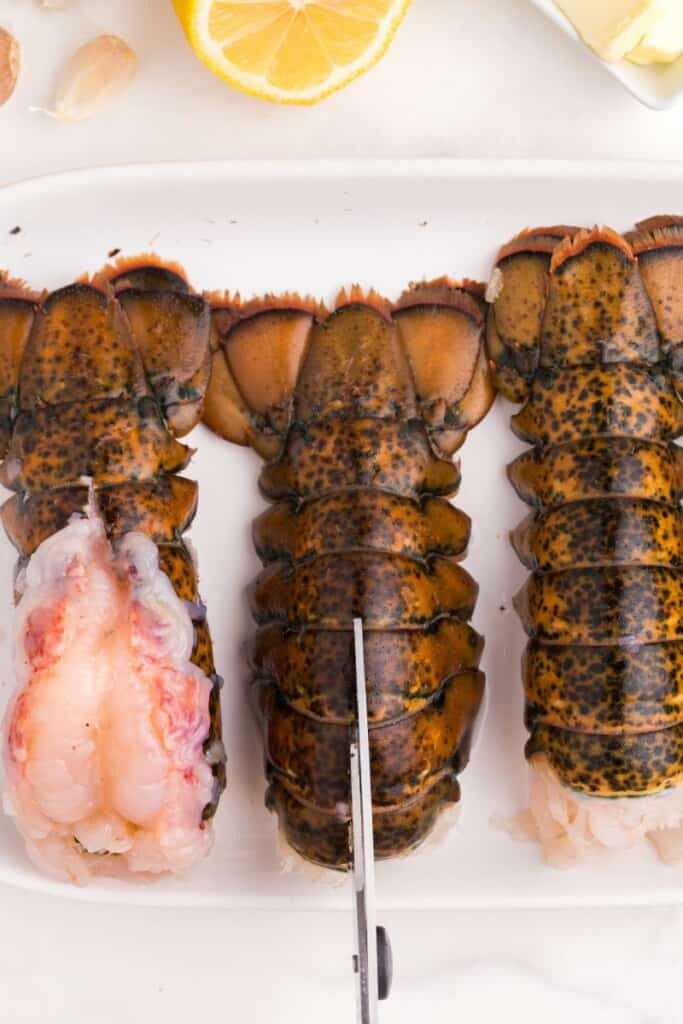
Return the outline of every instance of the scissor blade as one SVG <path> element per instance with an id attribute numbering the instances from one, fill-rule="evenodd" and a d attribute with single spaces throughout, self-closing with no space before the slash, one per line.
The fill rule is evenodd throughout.
<path id="1" fill-rule="evenodd" d="M 363 1024 L 375 1024 L 378 1020 L 378 984 L 374 873 L 374 852 L 369 738 L 362 619 L 354 619 L 354 639 L 357 701 L 357 722 L 350 749 L 352 840 L 354 912 L 356 935 L 358 1020 Z"/>

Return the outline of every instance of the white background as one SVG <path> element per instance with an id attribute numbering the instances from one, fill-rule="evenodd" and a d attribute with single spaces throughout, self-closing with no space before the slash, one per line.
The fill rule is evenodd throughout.
<path id="1" fill-rule="evenodd" d="M 38 12 L 32 0 L 0 0 L 0 20 L 22 38 L 24 71 L 14 101 L 0 112 L 0 184 L 55 170 L 117 162 L 246 157 L 389 156 L 683 158 L 683 112 L 653 113 L 637 105 L 607 74 L 541 18 L 525 0 L 417 0 L 388 57 L 367 77 L 313 109 L 278 109 L 229 91 L 193 60 L 184 43 L 167 0 L 74 0 L 69 14 Z M 261 1023 L 353 1020 L 349 981 L 340 968 L 350 951 L 350 917 L 341 912 L 280 915 L 97 907 L 0 888 L 0 1018 L 17 1023 L 131 1022 L 241 1019 Z M 473 1024 L 494 1021 L 672 1024 L 683 1020 L 679 991 L 683 953 L 683 918 L 679 910 L 653 910 L 416 914 L 384 914 L 394 941 L 397 963 L 396 988 L 382 1021 L 450 1021 L 459 1014 Z M 96 122 L 69 125 L 53 122 L 27 108 L 48 105 L 58 68 L 71 47 L 104 30 L 122 33 L 140 54 L 140 72 L 129 94 Z M 415 933 L 425 935 L 416 957 Z"/>

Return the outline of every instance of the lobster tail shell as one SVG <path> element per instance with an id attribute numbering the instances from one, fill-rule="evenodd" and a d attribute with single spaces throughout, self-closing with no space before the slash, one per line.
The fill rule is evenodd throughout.
<path id="1" fill-rule="evenodd" d="M 154 259 L 128 261 L 93 277 L 92 283 L 83 280 L 51 293 L 37 303 L 34 296 L 0 289 L 0 389 L 4 445 L 0 479 L 17 493 L 2 505 L 2 521 L 23 562 L 48 538 L 82 514 L 92 492 L 111 542 L 132 531 L 145 534 L 158 545 L 160 567 L 166 571 L 179 597 L 193 608 L 195 642 L 191 660 L 212 680 L 211 729 L 205 743 L 215 752 L 220 749 L 219 679 L 215 673 L 211 643 L 198 591 L 196 567 L 181 537 L 193 519 L 197 503 L 197 485 L 175 474 L 187 464 L 191 451 L 176 439 L 199 420 L 210 367 L 210 311 L 202 299 L 191 293 L 183 271 Z M 213 756 L 214 795 L 203 816 L 212 816 L 225 781 L 224 757 Z"/>
<path id="2" fill-rule="evenodd" d="M 519 495 L 536 509 L 513 533 L 513 545 L 533 573 L 514 601 L 530 640 L 524 662 L 529 759 L 544 758 L 565 789 L 591 796 L 639 796 L 659 792 L 683 780 L 683 704 L 680 697 L 683 638 L 683 529 L 680 508 L 683 456 L 673 441 L 683 430 L 683 407 L 675 390 L 681 317 L 678 311 L 683 233 L 680 218 L 653 218 L 624 238 L 607 228 L 574 231 L 562 240 L 543 229 L 523 235 L 501 251 L 503 284 L 488 318 L 492 360 L 523 377 L 523 386 L 506 392 L 526 403 L 512 419 L 513 431 L 536 447 L 513 461 L 508 473 Z"/>
<path id="3" fill-rule="evenodd" d="M 356 717 L 352 619 L 364 620 L 376 856 L 389 857 L 413 848 L 428 834 L 442 808 L 459 800 L 458 773 L 467 763 L 472 727 L 482 698 L 483 677 L 477 668 L 483 642 L 468 624 L 478 592 L 475 582 L 455 563 L 465 552 L 471 524 L 443 499 L 459 486 L 459 470 L 447 459 L 493 399 L 482 342 L 484 325 L 481 291 L 469 282 L 459 286 L 445 280 L 411 287 L 393 310 L 381 296 L 355 288 L 341 294 L 333 313 L 267 306 L 248 315 L 219 303 L 214 310 L 214 330 L 219 337 L 204 421 L 228 439 L 253 445 L 266 459 L 260 481 L 262 493 L 276 503 L 255 521 L 253 539 L 265 567 L 249 591 L 253 615 L 259 626 L 251 653 L 256 701 L 263 723 L 268 782 L 267 805 L 277 812 L 285 837 L 303 857 L 328 867 L 347 868 L 350 860 L 349 740 Z"/>

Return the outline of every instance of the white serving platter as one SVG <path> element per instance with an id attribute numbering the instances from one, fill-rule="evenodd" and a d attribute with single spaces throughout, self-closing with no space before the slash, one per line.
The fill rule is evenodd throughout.
<path id="1" fill-rule="evenodd" d="M 269 290 L 304 289 L 331 301 L 339 287 L 355 281 L 395 297 L 408 281 L 443 274 L 487 278 L 498 246 L 525 225 L 557 222 L 608 223 L 622 230 L 651 213 L 682 211 L 683 165 L 510 162 L 372 162 L 184 164 L 97 169 L 38 179 L 0 190 L 0 265 L 38 287 L 54 288 L 102 265 L 114 247 L 129 255 L 152 250 L 183 263 L 197 288 L 240 290 L 244 296 Z M 521 448 L 506 425 L 513 408 L 500 400 L 462 450 L 463 485 L 456 502 L 474 519 L 473 539 L 466 565 L 481 585 L 474 623 L 487 640 L 483 663 L 488 679 L 488 714 L 470 765 L 462 777 L 463 809 L 459 824 L 408 858 L 377 865 L 379 908 L 438 908 L 683 903 L 683 870 L 661 866 L 647 845 L 561 873 L 545 865 L 535 845 L 515 842 L 491 820 L 510 816 L 525 803 L 526 777 L 519 662 L 525 639 L 510 600 L 525 578 L 506 536 L 526 512 L 506 480 L 504 467 Z M 250 543 L 250 521 L 265 506 L 256 489 L 260 462 L 253 452 L 230 446 L 198 427 L 189 440 L 199 449 L 188 473 L 200 480 L 200 509 L 191 535 L 199 555 L 202 588 L 215 640 L 217 667 L 226 679 L 223 707 L 230 780 L 216 820 L 216 845 L 208 860 L 186 877 L 146 885 L 97 880 L 84 889 L 57 884 L 39 874 L 27 860 L 12 823 L 0 815 L 0 882 L 86 900 L 154 905 L 275 909 L 350 908 L 348 882 L 340 875 L 299 868 L 283 873 L 274 817 L 264 810 L 261 742 L 248 705 L 243 646 L 251 628 L 243 591 L 259 568 Z M 13 550 L 0 537 L 0 712 L 12 688 L 11 645 Z"/>
<path id="2" fill-rule="evenodd" d="M 585 50 L 609 72 L 620 81 L 625 88 L 643 104 L 654 109 L 665 109 L 679 100 L 683 95 L 683 57 L 669 64 L 638 65 L 625 59 L 612 63 L 605 62 L 585 44 L 571 22 L 558 7 L 554 0 L 531 0 L 531 2 L 562 30 L 569 37 Z M 602 0 L 593 0 L 598 5 Z"/>

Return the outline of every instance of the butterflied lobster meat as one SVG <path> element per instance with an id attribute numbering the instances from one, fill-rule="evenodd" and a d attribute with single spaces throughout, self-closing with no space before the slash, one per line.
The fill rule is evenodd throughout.
<path id="1" fill-rule="evenodd" d="M 624 238 L 609 230 L 541 229 L 524 232 L 501 250 L 491 286 L 495 297 L 488 320 L 488 344 L 496 384 L 509 399 L 525 404 L 512 420 L 514 433 L 534 446 L 509 466 L 509 476 L 519 495 L 535 509 L 513 533 L 514 547 L 533 574 L 516 599 L 517 609 L 530 638 L 523 664 L 532 784 L 531 814 L 520 822 L 542 841 L 550 859 L 563 864 L 590 848 L 625 846 L 646 834 L 666 860 L 683 855 L 683 529 L 680 506 L 683 460 L 674 439 L 683 432 L 681 356 L 683 349 L 683 223 L 677 218 L 660 217 L 643 223 Z"/>
<path id="2" fill-rule="evenodd" d="M 210 372 L 210 314 L 204 299 L 192 293 L 180 271 L 152 262 L 111 267 L 93 282 L 79 282 L 39 298 L 4 278 L 0 283 L 0 481 L 15 492 L 2 506 L 2 523 L 20 555 L 17 578 L 16 649 L 17 690 L 6 714 L 4 805 L 18 825 L 33 861 L 54 876 L 83 883 L 91 874 L 154 874 L 186 868 L 208 853 L 212 839 L 211 819 L 225 778 L 217 678 L 193 559 L 181 536 L 193 518 L 197 502 L 196 483 L 178 475 L 192 452 L 177 440 L 198 421 Z"/>
<path id="3" fill-rule="evenodd" d="M 287 842 L 307 860 L 342 870 L 350 864 L 349 741 L 356 714 L 352 619 L 364 621 L 376 856 L 383 859 L 409 850 L 425 839 L 441 810 L 459 800 L 458 774 L 466 764 L 474 721 L 481 703 L 484 681 L 478 666 L 483 642 L 470 625 L 478 587 L 460 564 L 471 532 L 469 519 L 446 500 L 459 488 L 459 470 L 450 460 L 472 426 L 485 414 L 493 398 L 482 340 L 484 320 L 481 288 L 442 281 L 410 288 L 394 307 L 373 293 L 342 293 L 332 314 L 296 297 L 271 298 L 244 306 L 213 296 L 214 361 L 203 419 L 226 439 L 251 446 L 266 460 L 260 479 L 262 493 L 273 504 L 254 522 L 254 544 L 265 567 L 251 588 L 251 608 L 258 627 L 252 645 L 253 686 L 264 727 L 269 807 L 277 812 Z"/>

